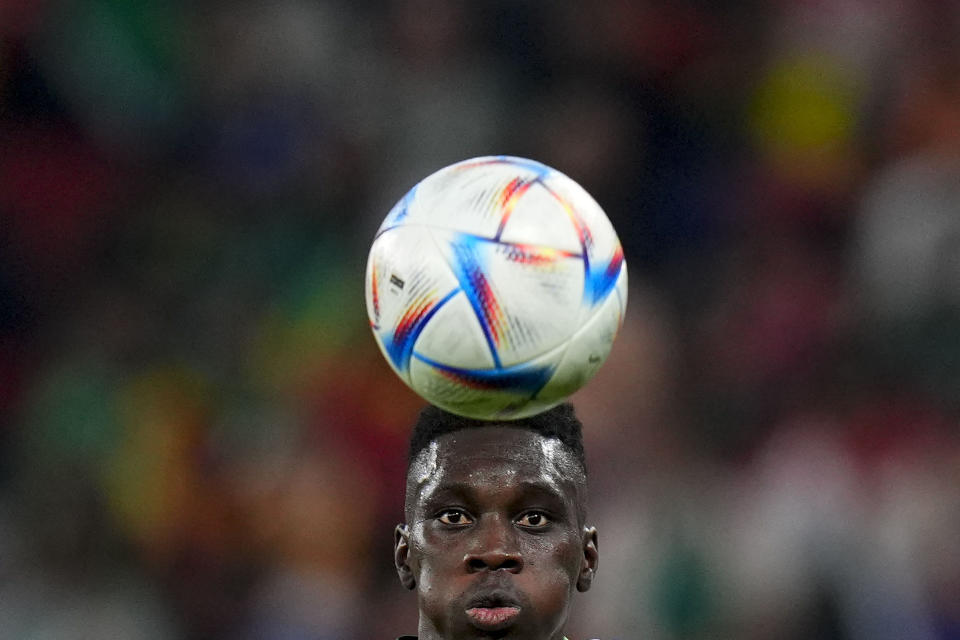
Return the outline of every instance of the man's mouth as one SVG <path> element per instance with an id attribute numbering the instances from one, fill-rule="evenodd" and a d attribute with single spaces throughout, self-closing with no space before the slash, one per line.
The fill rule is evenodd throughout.
<path id="1" fill-rule="evenodd" d="M 465 611 L 472 624 L 479 629 L 491 631 L 500 630 L 506 628 L 512 624 L 521 611 L 520 607 L 511 605 L 512 606 L 474 606 Z"/>
<path id="2" fill-rule="evenodd" d="M 521 605 L 506 592 L 493 592 L 474 599 L 468 605 L 465 612 L 472 625 L 480 630 L 491 631 L 502 630 L 512 625 L 521 611 Z"/>

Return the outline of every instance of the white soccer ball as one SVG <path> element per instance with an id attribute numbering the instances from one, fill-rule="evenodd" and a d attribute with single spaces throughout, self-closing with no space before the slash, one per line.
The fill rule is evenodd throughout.
<path id="1" fill-rule="evenodd" d="M 366 274 L 366 305 L 374 336 L 389 364 L 407 385 L 430 403 L 466 417 L 494 420 L 513 420 L 538 413 L 558 404 L 592 378 L 609 353 L 623 318 L 627 297 L 627 270 L 617 233 L 600 207 L 582 187 L 560 172 L 532 160 L 506 156 L 492 156 L 466 160 L 437 171 L 412 188 L 390 211 L 376 234 L 369 255 Z"/>

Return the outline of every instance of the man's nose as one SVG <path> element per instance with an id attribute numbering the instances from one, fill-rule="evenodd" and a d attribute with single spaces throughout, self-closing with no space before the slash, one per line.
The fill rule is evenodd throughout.
<path id="1" fill-rule="evenodd" d="M 523 568 L 523 559 L 518 546 L 514 530 L 511 522 L 505 522 L 497 517 L 489 517 L 476 529 L 477 533 L 473 550 L 464 556 L 464 563 L 466 570 L 470 573 L 485 571 L 503 570 L 518 574 Z"/>

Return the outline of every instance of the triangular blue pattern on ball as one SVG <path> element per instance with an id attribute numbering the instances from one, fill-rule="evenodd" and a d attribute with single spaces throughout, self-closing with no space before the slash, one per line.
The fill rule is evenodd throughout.
<path id="1" fill-rule="evenodd" d="M 390 211 L 382 223 L 375 237 L 377 237 L 386 231 L 403 223 L 409 214 L 409 209 L 418 189 L 419 183 L 409 190 L 403 197 Z"/>
<path id="2" fill-rule="evenodd" d="M 455 295 L 461 289 L 455 288 L 441 299 L 431 298 L 416 301 L 410 305 L 393 330 L 381 336 L 384 347 L 396 369 L 404 373 L 408 371 L 410 358 L 417 339 L 429 321 L 441 307 Z"/>
<path id="3" fill-rule="evenodd" d="M 485 273 L 484 256 L 477 246 L 481 240 L 468 234 L 457 234 L 456 239 L 450 242 L 453 253 L 450 266 L 467 298 L 482 329 L 496 367 L 501 366 L 498 350 L 501 337 L 500 327 L 504 321 L 502 312 Z"/>
<path id="4" fill-rule="evenodd" d="M 546 365 L 535 365 L 523 364 L 510 367 L 494 369 L 469 369 L 455 367 L 441 363 L 417 353 L 412 356 L 440 371 L 446 377 L 465 386 L 477 389 L 496 391 L 508 390 L 528 393 L 532 396 L 542 389 L 553 375 L 555 368 L 554 364 Z"/>
<path id="5" fill-rule="evenodd" d="M 605 266 L 589 265 L 584 284 L 584 299 L 592 306 L 605 299 L 610 292 L 615 286 L 624 261 L 623 249 L 618 246 L 616 252 Z"/>

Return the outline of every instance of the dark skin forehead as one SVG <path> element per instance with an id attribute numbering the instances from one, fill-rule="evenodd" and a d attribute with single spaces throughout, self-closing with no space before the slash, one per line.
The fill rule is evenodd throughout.
<path id="1" fill-rule="evenodd" d="M 468 492 L 474 489 L 522 485 L 527 491 L 551 493 L 562 499 L 582 524 L 585 516 L 585 474 L 573 455 L 557 439 L 545 437 L 531 430 L 503 425 L 494 425 L 460 430 L 440 436 L 417 455 L 408 470 L 406 493 L 406 520 L 412 523 L 415 519 L 417 508 L 440 491 L 455 491 Z"/>

